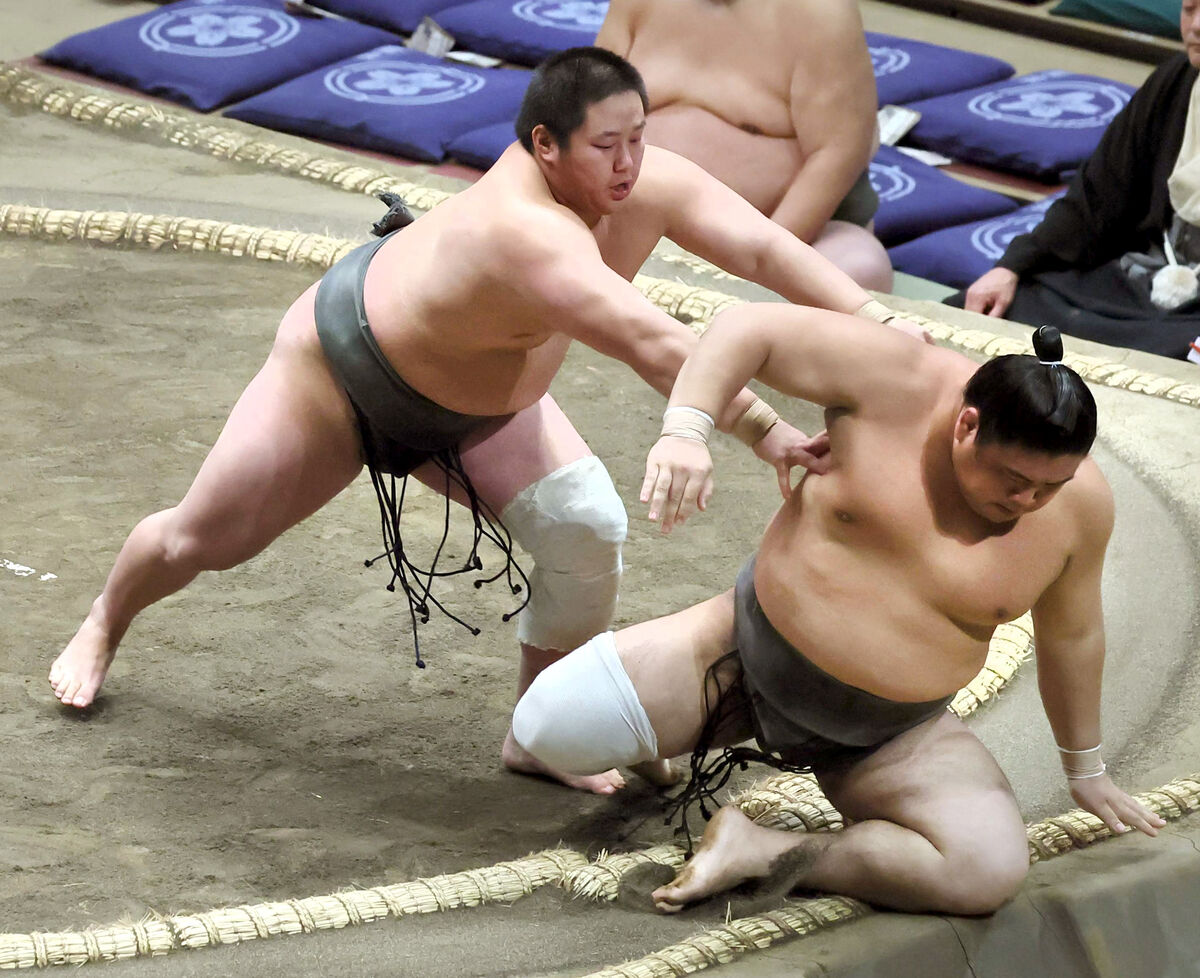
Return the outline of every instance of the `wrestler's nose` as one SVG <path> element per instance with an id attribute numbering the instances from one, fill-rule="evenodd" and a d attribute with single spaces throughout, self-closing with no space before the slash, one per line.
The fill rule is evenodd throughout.
<path id="1" fill-rule="evenodd" d="M 1037 507 L 1037 502 L 1036 489 L 1032 487 L 1021 491 L 1010 493 L 1009 498 L 1009 504 L 1014 507 L 1029 511 Z"/>
<path id="2" fill-rule="evenodd" d="M 614 169 L 617 173 L 626 171 L 632 168 L 632 154 L 628 145 L 622 143 L 618 154 L 614 163 Z"/>

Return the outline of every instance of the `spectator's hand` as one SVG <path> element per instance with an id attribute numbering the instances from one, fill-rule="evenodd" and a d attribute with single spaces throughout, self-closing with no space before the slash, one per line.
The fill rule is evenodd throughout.
<path id="1" fill-rule="evenodd" d="M 648 453 L 645 475 L 639 498 L 642 503 L 649 503 L 648 518 L 652 521 L 661 521 L 663 534 L 669 533 L 676 523 L 682 523 L 697 510 L 704 511 L 713 492 L 713 464 L 707 445 L 700 440 L 664 434 Z"/>
<path id="2" fill-rule="evenodd" d="M 791 470 L 798 465 L 819 474 L 828 471 L 830 464 L 829 452 L 830 448 L 828 433 L 824 431 L 811 438 L 785 422 L 779 421 L 752 447 L 756 456 L 772 465 L 776 469 L 781 493 L 785 500 L 791 496 Z"/>
<path id="3" fill-rule="evenodd" d="M 1127 832 L 1131 828 L 1135 828 L 1150 836 L 1156 836 L 1159 828 L 1166 824 L 1165 820 L 1145 807 L 1139 802 L 1115 786 L 1107 774 L 1102 774 L 1096 777 L 1070 780 L 1069 787 L 1072 797 L 1079 806 L 1102 819 L 1115 834 Z"/>
<path id="4" fill-rule="evenodd" d="M 966 310 L 999 318 L 1003 316 L 1010 306 L 1014 298 L 1018 279 L 1017 274 L 1008 269 L 995 267 L 976 280 L 967 290 L 964 305 Z"/>

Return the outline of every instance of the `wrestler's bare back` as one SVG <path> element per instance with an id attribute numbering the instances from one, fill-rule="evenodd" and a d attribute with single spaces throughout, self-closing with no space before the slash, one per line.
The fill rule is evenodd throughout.
<path id="1" fill-rule="evenodd" d="M 830 411 L 827 415 L 834 465 L 828 475 L 808 475 L 776 515 L 764 537 L 755 572 L 760 605 L 777 629 L 811 661 L 846 682 L 887 698 L 911 702 L 935 699 L 963 687 L 982 667 L 993 628 L 1026 612 L 1062 572 L 1076 531 L 1075 506 L 1082 493 L 1106 491 L 1102 474 L 1089 458 L 1050 504 L 1009 524 L 987 526 L 936 500 L 954 498 L 950 473 L 932 461 L 947 438 L 947 420 L 957 412 L 961 389 L 975 367 L 953 354 L 946 354 L 947 383 L 924 404 L 897 405 L 868 417 Z M 923 416 L 925 423 L 914 423 L 913 411 Z"/>
<path id="2" fill-rule="evenodd" d="M 590 230 L 577 216 L 554 200 L 530 155 L 514 144 L 478 182 L 429 211 L 384 244 L 371 261 L 364 286 L 364 304 L 373 335 L 389 361 L 410 386 L 446 408 L 468 414 L 493 415 L 512 413 L 540 400 L 560 366 L 570 342 L 561 319 L 547 311 L 546 297 L 531 285 L 527 263 L 521 261 L 521 237 L 534 225 L 554 234 L 556 249 L 580 264 L 602 263 L 630 282 L 663 234 L 663 223 L 642 201 L 653 194 L 654 176 L 640 180 L 619 214 L 606 215 Z M 281 326 L 280 339 L 290 338 L 315 355 L 320 355 L 313 317 L 314 285 L 288 311 Z"/>
<path id="3" fill-rule="evenodd" d="M 826 139 L 828 125 L 846 125 L 857 89 L 875 90 L 872 76 L 858 77 L 863 43 L 856 5 L 848 0 L 759 0 L 725 3 L 714 0 L 628 0 L 616 14 L 628 14 L 632 37 L 621 53 L 640 70 L 652 102 L 647 124 L 647 140 L 701 164 L 704 168 L 768 215 L 777 206 L 809 153 Z M 806 118 L 806 131 L 797 136 L 795 117 Z M 827 106 L 838 106 L 831 121 Z M 603 30 L 597 43 L 608 45 Z"/>

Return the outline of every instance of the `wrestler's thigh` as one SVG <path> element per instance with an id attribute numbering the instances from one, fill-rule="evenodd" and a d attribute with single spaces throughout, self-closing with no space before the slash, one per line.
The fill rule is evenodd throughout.
<path id="1" fill-rule="evenodd" d="M 881 242 L 867 229 L 849 222 L 836 220 L 828 222 L 822 231 L 812 243 L 812 247 L 831 262 L 848 274 L 864 287 L 880 291 L 890 291 L 893 284 L 893 274 L 890 259 Z"/>
<path id="2" fill-rule="evenodd" d="M 461 453 L 464 468 L 479 496 L 497 513 L 501 512 L 523 489 L 569 463 L 590 456 L 592 452 L 553 398 L 547 393 L 537 403 L 518 412 L 498 430 L 478 440 L 468 439 Z M 445 491 L 445 478 L 432 463 L 425 463 L 412 474 L 438 492 Z M 461 493 L 451 492 L 452 498 L 461 503 L 467 502 Z"/>
<path id="3" fill-rule="evenodd" d="M 704 686 L 706 672 L 711 665 L 734 648 L 734 598 L 732 590 L 680 612 L 625 628 L 616 633 L 616 648 L 657 736 L 661 757 L 671 757 L 690 752 L 698 739 L 706 717 Z"/>
<path id="4" fill-rule="evenodd" d="M 280 338 L 265 364 L 245 389 L 177 511 L 182 522 L 196 532 L 243 548 L 261 548 L 289 527 L 315 512 L 355 478 L 362 466 L 359 439 L 351 405 L 320 354 L 306 344 Z"/>
<path id="5" fill-rule="evenodd" d="M 850 820 L 883 819 L 917 831 L 944 853 L 970 851 L 982 842 L 997 853 L 1025 852 L 1024 825 L 1008 780 L 988 750 L 960 719 L 948 711 L 895 738 L 865 759 L 841 771 L 822 773 L 818 781 L 830 802 Z"/>

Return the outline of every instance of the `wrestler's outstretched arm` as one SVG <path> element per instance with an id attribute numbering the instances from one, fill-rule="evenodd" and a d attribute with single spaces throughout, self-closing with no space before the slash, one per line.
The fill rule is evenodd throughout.
<path id="1" fill-rule="evenodd" d="M 719 313 L 678 374 L 668 408 L 688 408 L 715 418 L 726 416 L 731 401 L 752 377 L 785 394 L 806 399 L 827 408 L 859 410 L 866 398 L 896 399 L 924 383 L 926 360 L 945 353 L 891 328 L 864 319 L 818 309 L 774 303 L 742 305 Z M 702 440 L 668 434 L 659 439 L 649 454 L 641 498 L 650 504 L 650 519 L 664 520 L 664 530 L 693 514 L 711 491 L 712 461 Z M 781 490 L 786 497 L 790 491 L 788 465 L 781 480 Z"/>
<path id="2" fill-rule="evenodd" d="M 536 297 L 538 306 L 559 331 L 631 366 L 645 381 L 665 396 L 669 395 L 680 368 L 699 341 L 692 330 L 652 305 L 632 284 L 605 265 L 593 237 L 582 227 L 566 226 L 551 216 L 545 228 L 535 220 L 526 220 L 519 233 L 512 235 L 497 248 L 509 251 L 507 267 L 521 269 L 521 280 L 513 284 Z M 761 436 L 749 435 L 755 455 L 777 468 L 804 464 L 821 468 L 823 438 L 813 438 L 780 420 Z M 750 390 L 734 391 L 714 420 L 722 431 L 735 432 L 751 407 L 761 402 Z"/>
<path id="3" fill-rule="evenodd" d="M 925 338 L 924 327 L 883 306 L 836 265 L 789 230 L 759 212 L 741 196 L 690 161 L 661 147 L 647 146 L 638 187 L 662 212 L 664 235 L 691 252 L 736 275 L 774 291 L 791 302 L 871 318 L 917 338 Z"/>
<path id="4" fill-rule="evenodd" d="M 1100 755 L 1101 739 L 1100 704 L 1105 645 L 1101 599 L 1101 580 L 1105 550 L 1113 525 L 1112 493 L 1097 470 L 1086 461 L 1075 481 L 1070 517 L 1075 522 L 1077 540 L 1062 573 L 1038 600 L 1033 609 L 1039 691 L 1060 752 L 1071 795 L 1078 805 L 1101 818 L 1113 832 L 1125 832 L 1132 826 L 1153 837 L 1166 822 L 1115 785 L 1107 773 Z"/>

